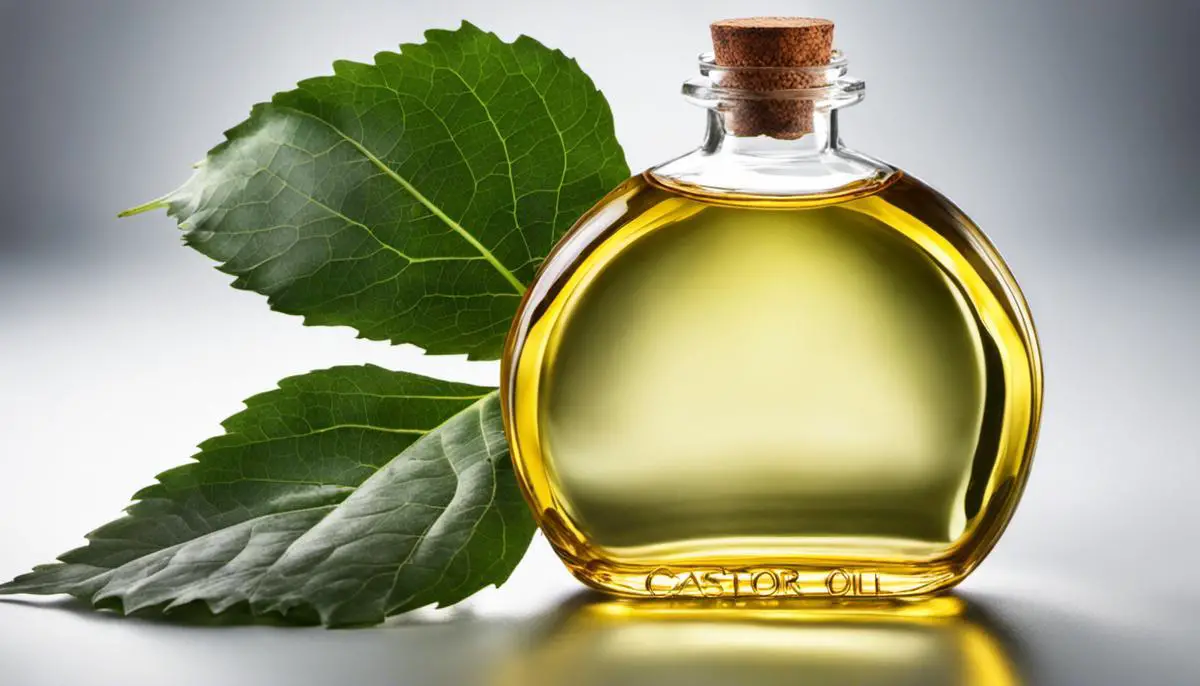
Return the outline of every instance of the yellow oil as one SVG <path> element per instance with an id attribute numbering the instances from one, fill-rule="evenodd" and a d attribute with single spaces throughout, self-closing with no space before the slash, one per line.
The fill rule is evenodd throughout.
<path id="1" fill-rule="evenodd" d="M 783 199 L 713 194 L 669 185 L 648 174 L 628 181 L 582 219 L 548 259 L 518 314 L 506 353 L 503 398 L 514 463 L 541 526 L 566 565 L 585 583 L 618 594 L 652 596 L 877 596 L 926 594 L 951 586 L 971 571 L 994 544 L 1015 508 L 1029 467 L 1040 412 L 1041 370 L 1035 335 L 1021 294 L 998 255 L 969 220 L 939 194 L 913 178 L 897 172 L 886 179 L 828 196 Z"/>

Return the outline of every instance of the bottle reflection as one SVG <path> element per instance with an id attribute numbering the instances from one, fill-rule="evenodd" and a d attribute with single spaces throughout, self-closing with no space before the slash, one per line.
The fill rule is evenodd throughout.
<path id="1" fill-rule="evenodd" d="M 725 604 L 589 599 L 565 608 L 533 645 L 498 675 L 502 684 L 533 686 L 674 686 L 808 684 L 853 684 L 857 686 L 1021 686 L 1024 682 L 1008 644 L 982 610 L 957 597 L 947 596 L 918 602 L 812 606 Z"/>

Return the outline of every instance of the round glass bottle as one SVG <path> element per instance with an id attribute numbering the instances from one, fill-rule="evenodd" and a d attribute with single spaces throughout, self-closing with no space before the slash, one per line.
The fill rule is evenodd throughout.
<path id="1" fill-rule="evenodd" d="M 846 76 L 846 60 L 836 52 L 816 66 L 721 66 L 709 55 L 700 56 L 701 77 L 684 84 L 685 96 L 708 111 L 707 133 L 700 148 L 628 180 L 579 220 L 546 260 L 515 318 L 502 367 L 502 403 L 515 469 L 541 528 L 572 573 L 592 587 L 624 595 L 666 597 L 914 596 L 940 591 L 964 579 L 992 548 L 1014 511 L 1029 471 L 1042 402 L 1041 364 L 1033 324 L 1018 286 L 997 252 L 970 219 L 938 192 L 901 170 L 846 148 L 839 139 L 838 110 L 863 98 L 864 84 Z M 801 87 L 765 89 L 772 82 Z"/>

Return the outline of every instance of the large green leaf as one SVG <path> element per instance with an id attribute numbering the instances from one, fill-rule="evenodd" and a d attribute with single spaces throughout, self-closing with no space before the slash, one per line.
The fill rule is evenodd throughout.
<path id="1" fill-rule="evenodd" d="M 224 422 L 227 433 L 203 443 L 195 462 L 163 473 L 156 484 L 139 492 L 127 515 L 90 533 L 88 545 L 62 555 L 60 564 L 44 566 L 0 588 L 0 593 L 71 594 L 97 604 L 114 604 L 128 612 L 151 607 L 172 608 L 203 601 L 215 612 L 246 605 L 255 613 L 318 618 L 330 625 L 374 623 L 388 615 L 430 604 L 451 605 L 488 585 L 503 583 L 522 556 L 535 529 L 512 474 L 496 394 L 487 389 L 366 366 L 340 367 L 285 379 L 278 389 L 247 400 L 247 409 Z"/>
<path id="2" fill-rule="evenodd" d="M 186 232 L 186 243 L 218 261 L 222 270 L 237 276 L 234 286 L 265 294 L 275 310 L 304 316 L 307 324 L 350 325 L 367 338 L 419 345 L 431 353 L 465 353 L 474 359 L 496 359 L 522 293 L 553 244 L 588 207 L 629 174 L 605 99 L 574 61 L 524 35 L 510 44 L 465 22 L 458 31 L 429 30 L 424 44 L 403 45 L 400 53 L 379 53 L 372 65 L 339 61 L 332 76 L 311 79 L 255 108 L 248 120 L 230 131 L 181 189 L 134 212 L 165 206 Z"/>

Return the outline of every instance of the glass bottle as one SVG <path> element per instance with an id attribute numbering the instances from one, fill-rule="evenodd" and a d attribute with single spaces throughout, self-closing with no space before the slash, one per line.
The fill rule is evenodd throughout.
<path id="1" fill-rule="evenodd" d="M 1035 331 L 1022 294 L 1002 259 L 973 222 L 946 198 L 908 173 L 845 147 L 839 138 L 838 109 L 862 100 L 865 84 L 846 75 L 847 60 L 835 51 L 810 51 L 816 20 L 736 20 L 713 25 L 714 38 L 725 59 L 701 55 L 700 75 L 682 88 L 687 99 L 707 110 L 707 132 L 700 148 L 627 180 L 582 217 L 546 260 L 520 307 L 506 346 L 501 395 L 516 472 L 543 532 L 569 569 L 585 584 L 620 595 L 664 597 L 842 597 L 919 596 L 949 588 L 971 572 L 996 543 L 1015 509 L 1029 471 L 1042 404 L 1041 365 Z"/>

